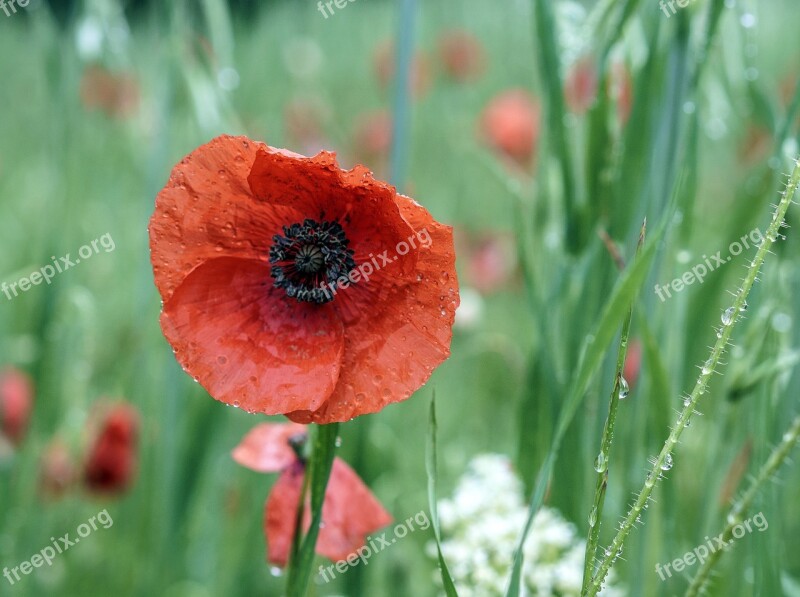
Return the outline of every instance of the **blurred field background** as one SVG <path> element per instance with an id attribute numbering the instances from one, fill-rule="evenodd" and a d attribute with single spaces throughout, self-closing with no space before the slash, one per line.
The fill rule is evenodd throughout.
<path id="1" fill-rule="evenodd" d="M 694 2 L 668 19 L 654 2 L 545 3 L 559 19 L 557 55 L 551 57 L 534 1 L 410 1 L 415 17 L 401 35 L 401 2 L 357 0 L 325 19 L 312 1 L 228 3 L 219 0 L 131 3 L 103 0 L 50 5 L 32 0 L 27 10 L 0 19 L 0 280 L 11 283 L 108 232 L 117 246 L 11 300 L 0 294 L 0 364 L 25 370 L 35 383 L 35 406 L 24 442 L 0 452 L 0 566 L 15 566 L 105 508 L 115 522 L 13 586 L 0 578 L 0 596 L 163 595 L 173 597 L 280 595 L 284 581 L 265 564 L 262 506 L 274 479 L 236 466 L 229 452 L 252 426 L 265 419 L 218 404 L 181 371 L 158 327 L 159 301 L 152 279 L 146 228 L 156 194 L 179 158 L 219 133 L 241 134 L 305 154 L 324 148 L 338 151 L 341 164 L 367 163 L 456 229 L 462 304 L 450 359 L 411 400 L 342 426 L 340 455 L 354 467 L 399 522 L 427 508 L 425 450 L 429 401 L 435 387 L 438 405 L 441 494 L 445 498 L 474 455 L 492 451 L 512 456 L 529 488 L 546 453 L 562 400 L 576 370 L 582 344 L 594 328 L 620 272 L 597 231 L 607 231 L 626 262 L 632 258 L 643 217 L 656 230 L 673 195 L 679 205 L 636 304 L 632 334 L 641 348 L 638 376 L 620 410 L 600 544 L 604 546 L 662 442 L 714 339 L 714 328 L 753 253 L 752 249 L 663 303 L 653 291 L 756 228 L 763 229 L 797 146 L 796 87 L 800 70 L 797 0 Z M 616 568 L 629 595 L 683 595 L 687 580 L 679 575 L 662 583 L 653 570 L 720 532 L 730 495 L 765 459 L 798 409 L 797 345 L 800 338 L 800 245 L 792 227 L 767 265 L 721 370 L 675 455 L 675 464 Z M 755 507 L 771 523 L 767 532 L 748 534 L 722 561 L 712 595 L 800 595 L 800 471 L 790 466 L 762 491 Z M 57 497 L 42 489 L 41 462 L 54 437 L 66 443 L 79 469 L 94 405 L 104 399 L 122 399 L 137 407 L 141 422 L 138 468 L 132 487 L 117 498 L 96 497 L 76 484 Z M 614 343 L 568 431 L 547 500 L 585 535 L 595 481 L 594 462 L 613 380 Z M 425 551 L 433 533 L 419 531 L 311 593 L 370 597 L 439 595 L 435 564 Z M 495 154 L 479 135 L 481 113 L 494 96 L 510 88 L 526 88 L 542 107 L 535 156 L 520 168 Z M 632 102 L 629 117 L 619 118 L 619 99 L 603 92 L 588 111 L 564 104 L 553 84 L 558 62 L 565 76 L 583 56 L 628 73 Z M 471 32 L 485 52 L 485 68 L 474 80 L 458 81 L 447 74 L 438 51 L 443 34 L 457 30 Z M 412 47 L 424 71 L 411 97 L 394 92 L 391 46 Z M 388 116 L 397 107 L 410 118 L 398 126 L 393 160 Z M 375 68 L 381 54 L 389 54 L 384 87 Z"/>

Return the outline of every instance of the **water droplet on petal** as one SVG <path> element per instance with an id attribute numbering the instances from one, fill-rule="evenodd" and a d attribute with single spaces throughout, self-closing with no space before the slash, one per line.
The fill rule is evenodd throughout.
<path id="1" fill-rule="evenodd" d="M 707 375 L 711 373 L 713 370 L 713 363 L 711 359 L 710 359 L 705 362 L 705 363 L 702 368 L 701 371 L 703 375 Z"/>
<path id="2" fill-rule="evenodd" d="M 594 527 L 596 523 L 597 515 L 597 508 L 593 507 L 590 512 L 588 520 L 589 524 L 590 527 Z"/>
<path id="3" fill-rule="evenodd" d="M 283 575 L 283 570 L 280 568 L 276 566 L 277 567 L 271 567 L 270 570 L 271 575 L 275 577 L 279 577 Z"/>
<path id="4" fill-rule="evenodd" d="M 673 466 L 673 459 L 671 455 L 672 454 L 667 454 L 662 464 L 661 465 L 661 469 L 665 471 L 666 471 L 670 470 Z"/>

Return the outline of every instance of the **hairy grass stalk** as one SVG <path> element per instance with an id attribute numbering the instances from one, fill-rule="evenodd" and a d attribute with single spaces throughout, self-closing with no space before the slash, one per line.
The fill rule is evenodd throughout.
<path id="1" fill-rule="evenodd" d="M 608 547 L 586 594 L 591 597 L 599 592 L 609 571 L 621 553 L 624 542 L 647 506 L 654 488 L 663 471 L 669 470 L 672 465 L 672 452 L 686 426 L 690 421 L 701 395 L 705 392 L 711 377 L 718 365 L 731 336 L 734 327 L 741 313 L 746 309 L 747 299 L 773 243 L 778 239 L 785 215 L 800 182 L 800 160 L 797 160 L 786 187 L 774 212 L 765 236 L 748 268 L 747 273 L 735 297 L 733 304 L 722 313 L 722 325 L 717 335 L 717 340 L 708 359 L 704 364 L 693 390 L 684 400 L 684 405 L 677 420 L 657 457 L 652 460 L 652 466 L 634 503 L 620 524 L 617 533 Z"/>
<path id="2" fill-rule="evenodd" d="M 733 504 L 726 517 L 726 525 L 722 533 L 723 539 L 726 543 L 732 540 L 734 529 L 742 520 L 762 486 L 773 476 L 785 461 L 800 439 L 800 416 L 797 416 L 790 428 L 784 434 L 780 443 L 773 451 L 743 496 Z M 710 573 L 721 557 L 723 550 L 714 550 L 702 565 L 687 590 L 686 597 L 693 597 L 704 594 L 711 580 Z"/>
<path id="3" fill-rule="evenodd" d="M 633 313 L 633 303 L 630 308 L 622 326 L 618 350 L 614 381 L 609 401 L 609 409 L 602 436 L 600 451 L 595 462 L 595 469 L 598 474 L 593 505 L 589 515 L 589 532 L 586 545 L 582 591 L 585 593 L 591 580 L 599 537 L 600 522 L 604 507 L 610 462 L 612 443 L 619 401 L 626 396 L 628 391 L 627 382 L 623 376 L 623 372 L 627 353 L 628 341 Z M 641 228 L 636 254 L 637 258 L 644 243 L 646 228 L 646 219 Z"/>

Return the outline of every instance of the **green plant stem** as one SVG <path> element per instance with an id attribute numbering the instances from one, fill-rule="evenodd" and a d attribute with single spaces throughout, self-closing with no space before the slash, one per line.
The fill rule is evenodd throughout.
<path id="1" fill-rule="evenodd" d="M 744 514 L 748 511 L 762 485 L 774 475 L 800 440 L 800 416 L 798 416 L 789 429 L 783 436 L 781 443 L 775 448 L 741 499 L 734 503 L 726 518 L 726 525 L 722 533 L 723 539 L 726 543 L 732 539 L 734 528 L 742 522 Z M 687 590 L 686 597 L 694 597 L 704 594 L 710 581 L 710 572 L 723 554 L 723 550 L 719 549 L 712 552 L 708 559 L 703 563 Z"/>
<path id="2" fill-rule="evenodd" d="M 656 458 L 634 503 L 621 523 L 617 533 L 607 549 L 586 594 L 591 597 L 599 592 L 607 574 L 621 552 L 625 540 L 647 505 L 653 490 L 663 470 L 667 470 L 670 466 L 664 466 L 665 461 L 669 458 L 682 433 L 693 414 L 701 395 L 705 392 L 711 376 L 719 364 L 721 356 L 730 339 L 733 329 L 740 314 L 745 309 L 746 301 L 772 245 L 779 236 L 785 215 L 800 182 L 800 161 L 797 161 L 780 201 L 775 210 L 763 241 L 759 247 L 739 290 L 736 294 L 728 323 L 724 321 L 709 358 L 703 366 L 693 390 L 686 399 L 678 419 L 659 454 Z"/>
<path id="3" fill-rule="evenodd" d="M 296 555 L 289 563 L 289 570 L 287 582 L 287 597 L 304 597 L 307 593 L 322 516 L 322 507 L 334 459 L 339 423 L 316 426 L 311 456 L 307 465 L 306 474 L 310 490 L 311 525 L 301 542 L 298 534 L 295 538 L 299 545 Z M 305 504 L 305 492 L 301 492 L 301 498 L 298 507 L 302 509 Z"/>
<path id="4" fill-rule="evenodd" d="M 628 342 L 633 313 L 633 302 L 621 329 L 617 358 L 614 381 L 609 401 L 609 409 L 602 436 L 600 451 L 595 469 L 598 473 L 594 501 L 589 517 L 589 532 L 586 545 L 582 593 L 586 592 L 592 576 L 599 537 L 600 522 L 603 512 L 609 471 L 612 442 L 620 397 L 621 381 L 623 377 L 624 367 L 627 354 Z M 636 252 L 637 258 L 644 243 L 646 224 L 646 219 L 642 226 Z"/>

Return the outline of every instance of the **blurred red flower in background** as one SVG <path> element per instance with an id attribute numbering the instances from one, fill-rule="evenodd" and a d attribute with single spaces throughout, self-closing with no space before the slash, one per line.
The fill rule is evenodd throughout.
<path id="1" fill-rule="evenodd" d="M 466 264 L 466 283 L 483 294 L 490 294 L 506 287 L 510 284 L 518 270 L 517 251 L 514 238 L 512 234 L 494 233 L 489 232 L 478 234 L 459 229 L 456 233 L 456 243 L 459 248 L 459 253 L 465 256 Z"/>
<path id="2" fill-rule="evenodd" d="M 0 372 L 0 432 L 14 445 L 19 445 L 22 441 L 26 432 L 33 404 L 34 396 L 33 382 L 27 374 L 13 367 L 8 367 Z"/>
<path id="3" fill-rule="evenodd" d="M 305 151 L 312 153 L 318 152 L 326 145 L 325 124 L 330 117 L 330 111 L 326 104 L 317 98 L 304 98 L 294 99 L 287 103 L 284 109 L 284 120 L 286 136 L 292 146 L 301 148 Z"/>
<path id="4" fill-rule="evenodd" d="M 394 46 L 391 41 L 385 41 L 378 45 L 374 52 L 374 65 L 376 77 L 382 91 L 387 91 L 394 83 L 396 68 L 396 56 Z M 424 95 L 430 88 L 432 80 L 431 71 L 429 60 L 425 54 L 418 52 L 413 55 L 411 63 L 409 89 L 411 96 L 418 99 Z"/>
<path id="5" fill-rule="evenodd" d="M 642 355 L 642 345 L 640 340 L 636 339 L 631 339 L 627 352 L 623 370 L 623 378 L 627 381 L 630 390 L 633 390 L 637 383 L 641 371 Z"/>
<path id="6" fill-rule="evenodd" d="M 253 428 L 232 453 L 234 460 L 243 466 L 262 473 L 281 472 L 280 476 L 271 491 L 265 506 L 264 528 L 268 547 L 268 561 L 279 566 L 287 565 L 295 532 L 295 525 L 305 470 L 305 462 L 298 453 L 307 439 L 306 426 L 297 424 L 264 423 Z M 351 468 L 337 457 L 334 461 L 322 509 L 322 522 L 316 547 L 317 553 L 334 561 L 343 560 L 363 546 L 369 534 L 392 522 L 392 518 Z M 306 531 L 310 524 L 310 509 L 306 503 L 303 516 L 303 527 Z"/>
<path id="7" fill-rule="evenodd" d="M 525 89 L 511 89 L 496 95 L 485 108 L 481 117 L 480 130 L 485 141 L 503 156 L 524 167 L 529 166 L 537 147 L 540 124 L 540 112 L 539 105 Z"/>
<path id="8" fill-rule="evenodd" d="M 39 481 L 42 493 L 49 497 L 57 498 L 64 494 L 76 478 L 76 471 L 74 462 L 68 446 L 65 442 L 57 438 L 49 443 L 41 457 Z"/>
<path id="9" fill-rule="evenodd" d="M 139 87 L 137 81 L 132 75 L 125 73 L 113 73 L 105 68 L 97 65 L 86 68 L 82 76 L 80 84 L 80 96 L 84 107 L 88 110 L 98 110 L 104 112 L 108 117 L 126 118 L 134 115 L 138 109 L 139 103 Z"/>
<path id="10" fill-rule="evenodd" d="M 438 49 L 439 59 L 446 74 L 457 82 L 472 82 L 478 79 L 485 72 L 486 64 L 486 58 L 483 46 L 476 36 L 466 30 L 451 30 L 441 34 L 438 43 Z"/>
<path id="11" fill-rule="evenodd" d="M 388 110 L 380 109 L 360 114 L 356 120 L 353 133 L 353 153 L 358 161 L 367 165 L 380 172 L 385 171 L 390 153 L 393 135 L 393 123 L 392 116 Z"/>
<path id="12" fill-rule="evenodd" d="M 346 171 L 339 168 L 333 153 L 323 152 L 311 159 L 244 138 L 222 136 L 195 150 L 175 167 L 165 188 L 159 193 L 149 229 L 155 281 L 164 301 L 161 326 L 181 365 L 218 400 L 254 412 L 285 415 L 297 422 L 330 423 L 381 410 L 385 405 L 407 399 L 448 356 L 458 293 L 451 227 L 438 224 L 424 208 L 377 179 L 362 165 Z"/>
<path id="13" fill-rule="evenodd" d="M 135 409 L 128 404 L 120 403 L 103 408 L 99 418 L 95 423 L 97 427 L 94 431 L 84 466 L 83 479 L 85 487 L 91 492 L 101 494 L 117 494 L 125 491 L 132 483 L 138 459 L 138 440 L 139 418 Z"/>
<path id="14" fill-rule="evenodd" d="M 566 102 L 570 110 L 579 115 L 583 115 L 596 102 L 598 91 L 598 75 L 593 56 L 586 56 L 577 61 L 568 72 L 564 86 L 564 94 Z M 606 91 L 611 100 L 616 103 L 617 118 L 622 125 L 627 124 L 632 108 L 632 80 L 626 67 L 620 63 L 615 63 L 611 68 L 610 75 L 607 80 Z"/>
<path id="15" fill-rule="evenodd" d="M 577 61 L 569 70 L 564 84 L 565 88 L 564 93 L 566 102 L 570 110 L 578 114 L 584 114 L 592 105 L 596 99 L 598 82 L 597 78 L 597 74 L 592 57 L 584 57 Z"/>

